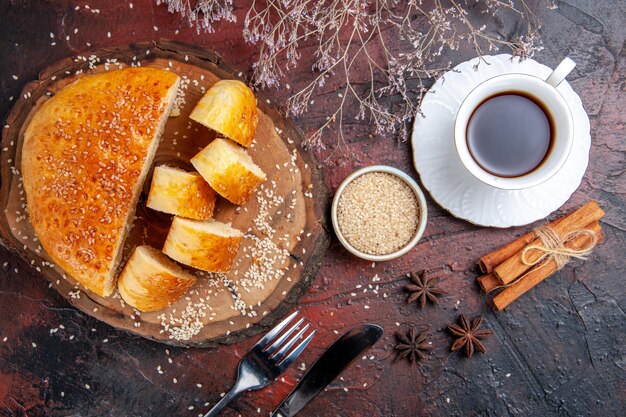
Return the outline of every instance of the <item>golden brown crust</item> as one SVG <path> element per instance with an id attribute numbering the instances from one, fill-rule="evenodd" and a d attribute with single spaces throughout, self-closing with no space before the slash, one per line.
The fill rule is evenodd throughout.
<path id="1" fill-rule="evenodd" d="M 179 78 L 171 72 L 146 68 L 128 68 L 83 77 L 64 88 L 42 105 L 31 121 L 26 131 L 22 151 L 22 172 L 31 222 L 37 235 L 48 255 L 71 276 L 91 290 L 102 296 L 110 295 L 114 288 L 114 275 L 119 252 L 134 210 L 138 194 L 137 190 L 158 143 L 158 133 L 169 111 Z"/>
<path id="2" fill-rule="evenodd" d="M 186 265 L 209 272 L 225 272 L 229 271 L 243 239 L 243 235 L 234 229 L 213 220 L 206 222 L 184 219 L 175 217 L 163 247 L 163 252 L 173 259 Z M 223 226 L 235 232 L 226 234 L 207 226 L 208 225 L 216 225 Z"/>
<path id="3" fill-rule="evenodd" d="M 240 205 L 244 204 L 254 193 L 257 187 L 266 180 L 266 175 L 252 161 L 244 149 L 225 139 L 217 138 L 191 159 L 191 163 L 216 192 L 233 203 Z"/>
<path id="4" fill-rule="evenodd" d="M 221 134 L 246 147 L 250 146 L 254 138 L 258 122 L 258 113 L 255 95 L 248 86 L 239 80 L 220 80 L 211 87 L 200 100 L 190 115 L 191 119 Z"/>
<path id="5" fill-rule="evenodd" d="M 164 166 L 159 166 L 154 169 L 151 186 L 147 202 L 149 208 L 171 214 L 193 219 L 206 220 L 212 217 L 215 204 L 216 193 L 204 179 L 196 172 L 188 172 L 175 168 Z"/>
<path id="6" fill-rule="evenodd" d="M 191 286 L 195 284 L 196 278 L 171 261 L 161 252 L 149 246 L 141 246 L 136 248 L 124 268 L 119 278 L 118 287 L 120 293 L 125 302 L 143 312 L 160 310 L 175 302 L 186 293 Z"/>

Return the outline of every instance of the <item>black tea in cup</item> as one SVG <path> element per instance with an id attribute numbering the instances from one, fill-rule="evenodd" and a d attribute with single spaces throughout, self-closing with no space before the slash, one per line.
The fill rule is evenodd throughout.
<path id="1" fill-rule="evenodd" d="M 550 114 L 544 105 L 535 98 L 525 93 L 517 91 L 506 91 L 491 96 L 482 101 L 474 110 L 469 120 L 466 135 L 468 148 L 472 157 L 481 168 L 494 175 L 507 178 L 523 176 L 538 168 L 549 155 L 554 134 L 554 123 Z"/>

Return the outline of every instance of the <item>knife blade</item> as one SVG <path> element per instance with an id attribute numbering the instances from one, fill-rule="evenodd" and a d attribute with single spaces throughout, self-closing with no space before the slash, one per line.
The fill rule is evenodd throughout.
<path id="1" fill-rule="evenodd" d="M 383 330 L 379 325 L 367 324 L 352 328 L 338 339 L 324 352 L 289 395 L 273 413 L 271 417 L 292 417 L 316 396 L 346 368 L 351 362 L 376 343 L 383 334 Z"/>

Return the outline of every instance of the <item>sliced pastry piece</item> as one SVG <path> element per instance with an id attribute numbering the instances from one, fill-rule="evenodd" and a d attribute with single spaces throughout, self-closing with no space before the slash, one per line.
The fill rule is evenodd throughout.
<path id="1" fill-rule="evenodd" d="M 120 294 L 126 303 L 143 312 L 160 310 L 175 302 L 187 292 L 191 286 L 195 284 L 196 278 L 169 259 L 160 251 L 149 246 L 143 245 L 135 248 L 130 258 L 126 264 L 118 280 L 118 287 Z"/>
<path id="2" fill-rule="evenodd" d="M 175 216 L 163 247 L 163 252 L 174 260 L 201 270 L 212 272 L 225 272 L 231 269 L 233 261 L 242 242 L 243 234 L 238 230 L 228 225 L 214 220 L 202 221 L 186 219 Z"/>
<path id="3" fill-rule="evenodd" d="M 233 203 L 240 205 L 244 204 L 253 194 L 256 188 L 266 180 L 266 175 L 254 162 L 244 149 L 226 139 L 217 138 L 191 159 L 191 163 L 216 192 Z"/>
<path id="4" fill-rule="evenodd" d="M 190 115 L 191 119 L 221 134 L 246 147 L 250 145 L 254 137 L 258 122 L 258 114 L 255 95 L 248 86 L 239 80 L 220 80 L 213 85 L 204 95 L 197 104 Z"/>
<path id="5" fill-rule="evenodd" d="M 131 225 L 137 201 L 176 95 L 179 77 L 171 72 L 149 68 L 128 68 L 85 76 L 66 86 L 43 104 L 32 118 L 25 132 L 21 165 L 30 221 L 45 251 L 66 273 L 100 296 L 109 296 L 115 288 L 115 272 L 119 263 L 124 240 Z"/>
<path id="6" fill-rule="evenodd" d="M 215 192 L 205 180 L 196 172 L 189 172 L 176 168 L 165 166 L 159 166 L 154 169 L 151 186 L 146 206 L 155 210 L 188 218 L 204 220 L 212 218 L 216 197 Z"/>

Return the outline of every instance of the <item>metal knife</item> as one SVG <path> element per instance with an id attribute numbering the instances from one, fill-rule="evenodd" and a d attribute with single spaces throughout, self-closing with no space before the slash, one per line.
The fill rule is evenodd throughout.
<path id="1" fill-rule="evenodd" d="M 380 326 L 372 324 L 365 324 L 351 329 L 334 342 L 320 357 L 283 402 L 273 413 L 271 417 L 292 417 L 297 413 L 331 382 L 354 360 L 376 343 L 383 334 L 383 330 Z"/>

